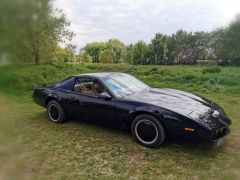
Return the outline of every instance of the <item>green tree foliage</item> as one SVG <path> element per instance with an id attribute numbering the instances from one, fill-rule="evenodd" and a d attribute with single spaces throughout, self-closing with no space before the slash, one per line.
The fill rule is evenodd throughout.
<path id="1" fill-rule="evenodd" d="M 105 48 L 105 43 L 101 42 L 95 42 L 87 44 L 84 48 L 85 53 L 89 55 L 93 58 L 93 63 L 99 63 L 100 61 L 99 62 L 99 57 L 100 51 L 104 50 Z"/>
<path id="2" fill-rule="evenodd" d="M 168 49 L 168 60 L 167 64 L 171 65 L 172 63 L 173 65 L 175 61 L 176 63 L 176 48 L 177 50 L 176 45 L 176 36 L 174 35 L 170 36 L 169 35 L 168 42 L 168 47 L 167 45 Z"/>
<path id="3" fill-rule="evenodd" d="M 211 32 L 205 32 L 201 31 L 197 32 L 188 32 L 181 29 L 171 35 L 157 33 L 150 43 L 151 44 L 147 44 L 143 41 L 139 41 L 135 44 L 125 45 L 120 41 L 116 39 L 113 39 L 106 42 L 98 42 L 87 44 L 84 48 L 84 52 L 93 58 L 93 62 L 110 63 L 120 63 L 122 62 L 132 64 L 160 64 L 164 65 L 179 64 L 189 64 L 193 65 L 202 60 L 208 60 L 210 64 L 220 64 L 225 65 L 229 64 L 236 65 L 240 64 L 240 16 L 236 16 L 238 17 L 231 23 L 229 27 L 216 29 Z"/>
<path id="4" fill-rule="evenodd" d="M 5 51 L 12 56 L 12 60 L 15 57 L 18 61 L 22 62 L 26 60 L 34 60 L 36 64 L 40 64 L 42 62 L 51 60 L 53 57 L 53 53 L 57 47 L 58 43 L 67 40 L 71 40 L 74 34 L 66 29 L 71 24 L 66 19 L 65 15 L 59 10 L 53 9 L 51 0 L 37 0 L 33 1 L 27 0 L 16 1 L 18 0 L 8 1 L 4 0 L 6 11 L 7 12 L 15 14 L 10 16 L 5 16 L 5 22 L 3 22 L 2 27 L 6 27 L 5 32 L 9 29 L 9 26 L 13 26 L 12 28 L 17 27 L 6 34 L 10 37 L 11 35 L 10 41 L 12 48 Z M 11 25 L 6 25 L 9 20 Z"/>
<path id="5" fill-rule="evenodd" d="M 135 45 L 134 43 L 133 50 L 133 63 L 136 64 L 146 64 L 146 60 L 147 56 L 146 58 L 147 48 L 148 47 L 147 44 L 143 41 L 138 41 Z"/>
<path id="6" fill-rule="evenodd" d="M 99 61 L 102 63 L 112 63 L 116 62 L 115 55 L 114 51 L 113 51 L 110 49 L 105 49 L 107 50 L 102 50 L 100 53 L 99 57 Z"/>
<path id="7" fill-rule="evenodd" d="M 91 57 L 90 55 L 86 53 L 83 53 L 79 55 L 77 59 L 77 62 L 86 63 L 92 63 L 93 61 L 92 55 Z"/>
<path id="8" fill-rule="evenodd" d="M 153 39 L 152 38 L 151 44 L 154 50 L 154 64 L 167 64 L 168 60 L 168 43 L 169 39 L 168 36 L 163 34 L 157 33 Z"/>
<path id="9" fill-rule="evenodd" d="M 120 41 L 117 39 L 110 39 L 109 41 L 104 44 L 106 45 L 104 51 L 106 52 L 103 54 L 108 54 L 108 55 L 112 54 L 114 57 L 114 61 L 112 62 L 118 63 L 122 62 L 122 58 L 125 47 L 124 43 Z M 102 62 L 101 60 L 100 62 Z"/>
<path id="10" fill-rule="evenodd" d="M 145 55 L 146 59 L 145 61 L 147 61 L 144 63 L 149 64 L 156 64 L 155 59 L 155 54 L 154 47 L 150 44 L 148 45 L 147 46 Z"/>
<path id="11" fill-rule="evenodd" d="M 208 58 L 206 56 L 208 55 L 206 51 L 207 51 L 208 47 L 209 33 L 206 33 L 202 31 L 200 32 L 196 32 L 193 34 L 191 34 L 190 38 L 192 54 L 193 64 L 195 64 L 197 60 L 203 60 Z"/>
<path id="12" fill-rule="evenodd" d="M 70 57 L 70 55 L 68 51 L 67 52 L 65 48 L 62 48 L 58 46 L 59 47 L 56 47 L 54 52 L 53 55 L 53 59 L 51 59 L 55 62 L 67 62 L 67 61 Z"/>
<path id="13" fill-rule="evenodd" d="M 211 32 L 210 33 L 201 31 L 193 33 L 182 30 L 179 30 L 175 33 L 169 36 L 164 34 L 158 33 L 155 36 L 151 41 L 150 44 L 147 44 L 143 41 L 139 41 L 135 44 L 125 45 L 120 41 L 116 39 L 112 39 L 106 42 L 96 42 L 87 44 L 83 49 L 84 53 L 92 57 L 94 63 L 120 63 L 122 62 L 132 64 L 161 64 L 165 65 L 178 64 L 196 64 L 198 60 L 204 60 L 208 59 L 211 61 L 219 61 L 224 64 L 226 64 L 230 58 L 234 59 L 232 63 L 237 61 L 237 55 L 233 56 L 229 52 L 237 54 L 239 45 L 237 43 L 233 48 L 232 40 L 237 36 L 234 34 L 238 33 L 238 29 L 234 31 L 229 27 L 228 31 L 225 29 L 218 29 Z M 226 37 L 232 37 L 232 39 L 226 40 Z M 235 51 L 230 51 L 230 49 L 234 49 L 235 47 Z M 227 35 L 227 31 L 230 34 Z"/>
<path id="14" fill-rule="evenodd" d="M 216 29 L 211 32 L 210 32 L 208 44 L 208 48 L 210 56 L 210 59 L 212 59 L 216 61 L 223 60 L 224 58 L 224 51 L 223 46 L 225 34 L 225 29 L 221 28 L 217 28 L 219 29 Z"/>
<path id="15" fill-rule="evenodd" d="M 224 51 L 225 49 L 225 60 L 230 60 L 230 63 L 234 65 L 240 65 L 240 14 L 236 16 L 236 18 L 230 25 L 226 30 L 226 33 L 223 45 Z"/>
<path id="16" fill-rule="evenodd" d="M 87 44 L 83 49 L 85 53 L 89 55 L 93 58 L 93 62 L 96 63 L 118 63 L 122 62 L 123 52 L 124 54 L 125 47 L 124 43 L 116 39 L 110 39 L 109 41 L 105 42 L 95 42 Z M 107 58 L 105 61 L 103 58 L 103 57 Z M 101 58 L 100 56 L 101 54 Z"/>
<path id="17" fill-rule="evenodd" d="M 193 59 L 192 57 L 193 53 L 191 47 L 191 34 L 190 34 L 186 31 L 182 30 L 178 30 L 174 36 L 175 36 L 176 42 L 176 50 L 175 48 L 176 55 L 176 63 L 183 64 L 191 64 L 193 63 Z"/>
<path id="18" fill-rule="evenodd" d="M 78 47 L 76 45 L 68 44 L 67 45 L 65 48 L 65 51 L 69 54 L 69 58 L 66 60 L 64 61 L 67 62 L 74 62 L 75 60 L 76 48 Z"/>
<path id="19" fill-rule="evenodd" d="M 10 60 L 17 56 L 13 56 L 13 55 L 16 50 L 16 40 L 20 38 L 19 34 L 23 33 L 22 32 L 22 27 L 27 25 L 25 20 L 27 15 L 26 13 L 29 7 L 30 0 L 21 0 L 23 1 L 14 0 L 8 1 L 10 0 L 1 0 L 0 11 L 0 35 L 1 33 L 0 40 L 0 60 L 2 60 L 8 57 Z"/>
<path id="20" fill-rule="evenodd" d="M 52 7 L 52 0 L 2 0 L 0 8 L 0 62 L 8 58 L 14 61 L 21 62 L 34 62 L 38 64 L 51 61 L 56 62 L 71 62 L 94 63 L 118 63 L 141 64 L 160 64 L 164 65 L 179 64 L 195 64 L 202 60 L 206 60 L 217 64 L 228 65 L 240 65 L 240 14 L 228 27 L 216 29 L 210 32 L 188 32 L 181 29 L 170 35 L 159 33 L 155 34 L 149 45 L 143 41 L 139 41 L 133 44 L 127 45 L 117 39 L 111 39 L 105 42 L 95 42 L 89 43 L 81 49 L 80 53 L 76 55 L 76 46 L 72 44 L 68 44 L 63 48 L 59 47 L 59 43 L 66 44 L 66 41 L 71 40 L 74 34 L 67 29 L 70 24 L 61 10 L 57 10 Z"/>
<path id="21" fill-rule="evenodd" d="M 133 44 L 129 44 L 131 45 L 126 46 L 124 51 L 123 54 L 123 60 L 124 62 L 129 64 L 133 64 L 134 61 L 133 56 Z"/>

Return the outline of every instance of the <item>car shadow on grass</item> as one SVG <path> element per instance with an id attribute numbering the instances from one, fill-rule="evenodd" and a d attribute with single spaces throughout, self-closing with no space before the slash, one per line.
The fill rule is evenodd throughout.
<path id="1" fill-rule="evenodd" d="M 143 147 L 132 139 L 130 131 L 126 128 L 122 128 L 110 127 L 106 125 L 100 124 L 96 122 L 88 122 L 78 119 L 69 118 L 65 123 L 57 124 L 53 123 L 49 120 L 46 112 L 40 112 L 36 114 L 31 118 L 38 121 L 34 122 L 37 122 L 41 121 L 41 123 L 51 127 L 56 127 L 52 129 L 55 130 L 60 128 L 62 133 L 66 132 L 67 133 L 72 130 L 81 132 L 81 135 L 86 136 L 82 138 L 88 138 L 89 136 L 99 138 L 105 138 L 103 142 L 116 143 L 120 143 L 133 144 L 139 147 Z M 224 148 L 224 144 L 216 145 L 215 143 L 196 141 L 192 140 L 176 139 L 175 140 L 167 138 L 163 144 L 159 148 L 153 149 L 155 148 L 146 148 L 149 150 L 154 151 L 158 151 L 158 149 L 165 150 L 175 151 L 196 152 L 199 157 L 199 150 L 203 156 L 212 154 L 213 156 L 217 152 L 221 152 Z M 114 141 L 111 141 L 112 137 L 114 138 Z"/>

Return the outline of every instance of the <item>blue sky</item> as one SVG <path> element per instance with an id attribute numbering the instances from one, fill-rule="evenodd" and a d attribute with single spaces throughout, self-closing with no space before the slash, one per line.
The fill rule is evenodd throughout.
<path id="1" fill-rule="evenodd" d="M 84 46 L 86 43 L 96 41 L 106 41 L 112 38 L 117 38 L 127 44 L 142 40 L 149 42 L 154 37 L 155 33 L 160 32 L 170 34 L 181 28 L 190 31 L 210 31 L 217 27 L 227 26 L 237 13 L 240 13 L 240 0 L 55 0 L 54 6 L 63 10 L 67 17 L 71 22 L 71 26 L 70 28 L 76 35 L 72 41 L 72 43 L 78 45 L 79 48 Z"/>

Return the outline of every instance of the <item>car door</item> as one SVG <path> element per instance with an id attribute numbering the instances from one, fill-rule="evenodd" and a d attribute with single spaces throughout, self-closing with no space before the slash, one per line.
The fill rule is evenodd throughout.
<path id="1" fill-rule="evenodd" d="M 65 98 L 62 98 L 63 105 L 66 112 L 69 117 L 78 118 L 82 115 L 82 107 L 83 103 L 82 105 L 81 100 L 82 99 L 80 95 L 76 93 L 71 91 L 66 91 L 64 97 Z"/>
<path id="2" fill-rule="evenodd" d="M 72 89 L 64 90 L 62 90 L 61 95 L 62 99 L 62 103 L 66 112 L 69 117 L 72 117 L 80 119 L 82 115 L 83 104 L 82 104 L 81 100 L 83 95 L 79 94 L 76 90 L 76 87 L 80 87 L 79 86 L 81 82 L 76 78 L 73 86 Z"/>
<path id="3" fill-rule="evenodd" d="M 83 113 L 83 117 L 86 121 L 90 121 L 97 124 L 102 124 L 111 126 L 115 123 L 116 119 L 116 110 L 115 101 L 113 100 L 105 100 L 98 97 L 90 96 L 86 95 L 82 100 L 83 106 L 83 110 L 82 108 Z"/>
<path id="4" fill-rule="evenodd" d="M 86 121 L 90 121 L 95 123 L 100 124 L 110 125 L 115 122 L 116 118 L 116 104 L 114 100 L 106 100 L 102 98 L 99 97 L 94 91 L 95 90 L 84 90 L 85 86 L 89 86 L 93 85 L 94 81 L 98 81 L 97 79 L 92 77 L 87 76 L 83 76 L 78 78 L 77 82 L 80 82 L 79 88 L 79 92 L 77 92 L 79 96 L 77 99 L 79 99 L 79 103 L 80 103 L 79 107 L 81 107 L 81 119 L 85 120 Z M 76 85 L 75 87 L 75 93 L 77 90 Z"/>

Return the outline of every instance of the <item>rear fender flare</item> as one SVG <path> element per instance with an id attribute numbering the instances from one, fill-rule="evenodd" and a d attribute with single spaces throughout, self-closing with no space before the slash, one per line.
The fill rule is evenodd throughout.
<path id="1" fill-rule="evenodd" d="M 61 102 L 61 100 L 60 96 L 56 95 L 58 94 L 52 93 L 50 94 L 49 94 L 45 101 L 45 105 L 47 108 L 47 105 L 50 101 L 55 100 L 59 102 Z"/>

